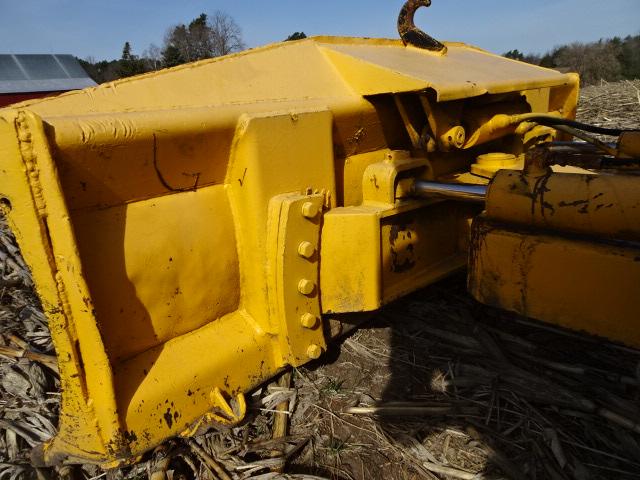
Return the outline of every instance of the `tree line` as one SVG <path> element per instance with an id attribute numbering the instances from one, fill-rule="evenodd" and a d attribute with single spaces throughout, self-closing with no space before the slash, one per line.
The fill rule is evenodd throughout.
<path id="1" fill-rule="evenodd" d="M 549 68 L 580 73 L 582 83 L 586 85 L 599 83 L 603 80 L 607 81 L 630 80 L 640 78 L 640 35 L 632 36 L 630 35 L 624 38 L 616 37 L 609 39 L 602 39 L 596 42 L 584 43 L 577 42 L 557 47 L 543 55 L 533 54 L 525 54 L 516 49 L 506 52 L 503 56 Z"/>
<path id="2" fill-rule="evenodd" d="M 153 43 L 139 55 L 133 54 L 133 48 L 130 42 L 125 42 L 120 59 L 96 61 L 92 58 L 78 59 L 81 64 L 91 78 L 98 83 L 101 83 L 199 60 L 221 56 L 240 51 L 246 48 L 242 36 L 241 29 L 232 17 L 221 11 L 217 11 L 210 15 L 203 13 L 187 24 L 174 25 L 167 30 L 161 47 Z M 297 40 L 306 38 L 305 32 L 295 32 L 285 40 Z"/>
<path id="3" fill-rule="evenodd" d="M 100 83 L 199 60 L 221 56 L 240 51 L 245 48 L 241 29 L 232 17 L 221 11 L 216 11 L 211 16 L 203 13 L 187 24 L 174 25 L 167 30 L 161 47 L 153 43 L 138 56 L 133 53 L 132 45 L 128 41 L 124 43 L 121 58 L 109 61 L 96 61 L 91 58 L 79 61 L 92 79 Z M 563 71 L 573 71 L 579 73 L 583 84 L 595 84 L 602 80 L 611 81 L 640 78 L 640 35 L 623 37 L 616 37 L 589 43 L 573 43 L 557 47 L 545 54 L 525 54 L 516 49 L 504 53 L 505 57 Z M 284 40 L 297 40 L 306 38 L 305 32 L 295 32 Z"/>

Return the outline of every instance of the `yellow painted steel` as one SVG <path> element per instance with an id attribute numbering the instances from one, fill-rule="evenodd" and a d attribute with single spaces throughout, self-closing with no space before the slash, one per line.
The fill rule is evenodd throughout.
<path id="1" fill-rule="evenodd" d="M 480 209 L 449 202 L 405 199 L 397 188 L 403 179 L 415 177 L 430 179 L 465 172 L 484 150 L 521 154 L 523 140 L 512 130 L 480 138 L 477 118 L 483 114 L 551 112 L 568 117 L 574 116 L 578 78 L 499 57 L 469 46 L 450 43 L 446 55 L 403 45 L 400 41 L 321 37 L 276 45 L 123 80 L 53 98 L 22 103 L 0 111 L 0 202 L 33 274 L 58 353 L 62 385 L 62 406 L 58 435 L 33 456 L 35 461 L 49 464 L 88 461 L 110 466 L 133 460 L 170 436 L 195 434 L 213 423 L 234 424 L 242 420 L 246 410 L 244 394 L 288 365 L 300 365 L 319 356 L 326 347 L 324 330 L 328 313 L 370 311 L 465 265 L 468 222 Z M 469 135 L 475 145 L 462 143 Z"/>
<path id="2" fill-rule="evenodd" d="M 627 158 L 636 158 L 640 157 L 640 131 L 626 131 L 628 132 L 623 132 L 619 139 L 617 147 L 620 156 Z"/>
<path id="3" fill-rule="evenodd" d="M 547 230 L 557 230 L 605 238 L 632 241 L 640 241 L 640 178 L 634 175 L 614 174 L 584 174 L 556 172 L 537 175 L 529 175 L 520 171 L 502 170 L 496 175 L 489 188 L 486 207 L 487 216 L 496 221 L 505 223 L 525 225 Z"/>
<path id="4" fill-rule="evenodd" d="M 640 331 L 638 327 L 640 304 L 640 179 L 632 175 L 553 173 L 549 172 L 536 176 L 504 169 L 496 175 L 489 189 L 486 212 L 474 220 L 470 258 L 469 290 L 481 302 L 569 328 L 585 331 L 636 347 L 640 347 Z"/>
<path id="5" fill-rule="evenodd" d="M 498 171 L 504 169 L 515 169 L 519 167 L 522 168 L 524 165 L 524 160 L 519 161 L 517 155 L 495 152 L 479 155 L 475 163 L 471 165 L 471 172 L 475 175 L 488 178 L 493 178 Z"/>
<path id="6" fill-rule="evenodd" d="M 321 290 L 323 311 L 327 314 L 373 311 L 402 296 L 437 280 L 466 265 L 466 243 L 470 218 L 479 213 L 478 207 L 426 201 L 404 201 L 395 199 L 399 176 L 420 175 L 427 166 L 427 158 L 411 158 L 407 152 L 388 152 L 383 161 L 369 164 L 362 177 L 363 202 L 359 205 L 336 208 L 325 214 L 322 238 Z"/>

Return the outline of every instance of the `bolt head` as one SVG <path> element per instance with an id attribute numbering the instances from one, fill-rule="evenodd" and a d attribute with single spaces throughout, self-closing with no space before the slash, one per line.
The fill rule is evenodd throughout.
<path id="1" fill-rule="evenodd" d="M 311 258 L 314 254 L 315 252 L 315 248 L 313 244 L 307 241 L 304 241 L 299 244 L 298 249 L 298 254 L 302 257 L 307 259 Z"/>
<path id="2" fill-rule="evenodd" d="M 301 294 L 306 295 L 310 295 L 314 292 L 315 288 L 315 284 L 313 281 L 306 279 L 301 279 L 298 284 L 298 289 Z"/>
<path id="3" fill-rule="evenodd" d="M 323 352 L 321 347 L 315 344 L 311 344 L 307 349 L 307 356 L 311 359 L 317 359 L 321 356 Z"/>
<path id="4" fill-rule="evenodd" d="M 319 209 L 314 203 L 310 202 L 305 202 L 302 206 L 302 213 L 305 218 L 311 219 L 315 219 L 319 213 Z"/>
<path id="5" fill-rule="evenodd" d="M 314 315 L 310 313 L 306 313 L 301 316 L 300 321 L 302 326 L 309 329 L 313 329 L 316 326 L 317 322 L 317 317 Z"/>

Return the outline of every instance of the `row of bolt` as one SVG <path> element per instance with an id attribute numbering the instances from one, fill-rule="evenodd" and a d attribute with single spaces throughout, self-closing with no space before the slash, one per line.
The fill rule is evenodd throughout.
<path id="1" fill-rule="evenodd" d="M 306 241 L 302 241 L 298 246 L 297 250 L 300 257 L 310 260 L 316 252 L 315 246 L 310 242 Z M 315 281 L 304 278 L 298 282 L 298 291 L 305 296 L 312 295 L 316 288 Z M 309 220 L 314 220 L 320 212 L 318 206 L 311 202 L 305 202 L 302 206 L 302 215 Z M 307 312 L 300 316 L 301 325 L 305 328 L 312 329 L 316 327 L 318 320 L 316 315 Z M 311 344 L 307 349 L 307 356 L 311 359 L 318 359 L 322 353 L 322 348 L 315 344 Z"/>

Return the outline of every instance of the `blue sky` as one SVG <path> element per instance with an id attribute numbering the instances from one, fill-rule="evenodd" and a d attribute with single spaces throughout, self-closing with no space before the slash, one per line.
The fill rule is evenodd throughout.
<path id="1" fill-rule="evenodd" d="M 202 12 L 227 11 L 241 27 L 246 45 L 253 47 L 281 40 L 294 31 L 304 31 L 308 36 L 321 34 L 396 38 L 395 22 L 403 0 L 121 0 L 0 0 L 0 53 L 70 53 L 83 58 L 108 59 L 119 58 L 124 41 L 131 41 L 134 52 L 139 54 L 152 43 L 160 44 L 169 25 L 188 22 Z M 464 41 L 500 54 L 514 48 L 525 52 L 542 53 L 557 45 L 574 41 L 592 41 L 600 38 L 640 33 L 640 0 L 433 0 L 432 8 L 419 10 L 415 23 L 437 39 Z"/>

